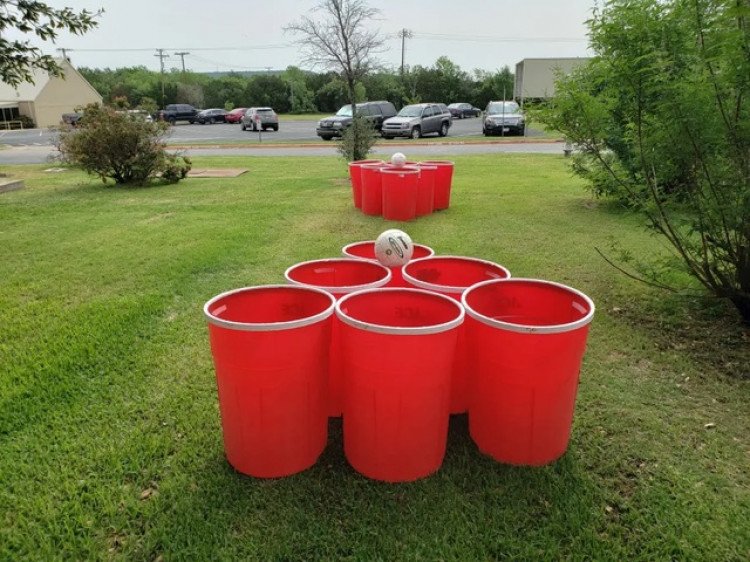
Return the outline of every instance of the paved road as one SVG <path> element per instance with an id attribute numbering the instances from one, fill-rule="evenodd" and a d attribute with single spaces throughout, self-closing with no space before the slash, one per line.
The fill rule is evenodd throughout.
<path id="1" fill-rule="evenodd" d="M 504 153 L 535 153 L 562 154 L 562 143 L 526 143 L 464 144 L 416 144 L 410 145 L 381 143 L 372 151 L 377 154 L 387 156 L 398 150 L 408 155 L 431 156 L 447 156 L 469 154 Z M 302 146 L 267 145 L 266 147 L 198 148 L 190 149 L 186 152 L 191 156 L 330 156 L 338 155 L 335 145 L 329 147 L 313 146 L 306 147 Z M 0 151 L 0 165 L 23 164 L 37 164 L 49 161 L 54 151 L 51 146 L 23 146 L 21 147 L 10 147 Z"/>
<path id="2" fill-rule="evenodd" d="M 321 141 L 315 132 L 317 121 L 281 121 L 279 132 L 269 131 L 261 134 L 248 131 L 242 131 L 239 125 L 219 124 L 207 125 L 180 123 L 172 127 L 169 142 L 174 144 L 193 143 L 214 143 L 218 141 L 240 141 L 255 144 L 272 141 L 300 142 Z M 15 146 L 48 146 L 53 144 L 55 133 L 46 129 L 0 131 L 0 144 Z M 455 119 L 449 133 L 449 137 L 481 137 L 481 118 Z M 529 136 L 538 136 L 541 132 L 529 129 Z"/>

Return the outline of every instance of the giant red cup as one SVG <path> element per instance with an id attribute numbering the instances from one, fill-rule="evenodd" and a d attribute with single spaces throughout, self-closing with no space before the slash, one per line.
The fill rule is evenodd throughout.
<path id="1" fill-rule="evenodd" d="M 400 167 L 396 168 L 384 167 L 381 171 L 382 193 L 383 200 L 382 205 L 383 218 L 387 220 L 402 221 L 412 220 L 416 217 L 417 192 L 419 169 L 410 167 Z"/>
<path id="2" fill-rule="evenodd" d="M 239 289 L 218 295 L 205 304 L 204 313 L 208 321 L 210 342 L 216 376 L 225 450 L 228 461 L 238 471 L 255 477 L 272 478 L 290 475 L 312 466 L 324 449 L 327 439 L 326 385 L 331 323 L 335 300 L 332 295 L 319 289 L 281 285 L 271 285 Z"/>
<path id="3" fill-rule="evenodd" d="M 457 331 L 463 320 L 464 312 L 460 304 L 449 298 L 431 292 L 412 289 L 375 289 L 349 294 L 337 302 L 336 314 L 342 323 L 341 342 L 347 376 L 345 383 L 343 427 L 344 433 L 344 452 L 349 463 L 360 473 L 370 478 L 390 482 L 412 481 L 429 475 L 438 470 L 445 454 L 449 415 L 450 374 Z"/>
<path id="4" fill-rule="evenodd" d="M 443 210 L 449 208 L 451 195 L 453 173 L 454 171 L 454 163 L 451 161 L 433 160 L 435 161 L 424 161 L 419 164 L 433 165 L 438 167 L 435 178 L 434 191 L 434 210 Z"/>
<path id="5" fill-rule="evenodd" d="M 382 213 L 382 188 L 381 169 L 386 165 L 382 164 L 364 164 L 360 166 L 361 179 L 362 205 L 361 209 L 364 214 L 372 216 L 380 216 Z"/>
<path id="6" fill-rule="evenodd" d="M 461 298 L 467 313 L 466 333 L 473 374 L 469 418 L 470 434 L 480 450 L 500 462 L 517 465 L 544 465 L 557 459 L 566 451 L 570 437 L 581 365 L 586 346 L 589 325 L 594 316 L 595 308 L 593 301 L 578 290 L 553 282 L 531 279 L 508 279 L 480 283 L 467 290 Z"/>
<path id="7" fill-rule="evenodd" d="M 353 161 L 348 163 L 353 200 L 355 208 L 361 209 L 362 205 L 362 186 L 361 171 L 360 167 L 365 164 L 386 164 L 382 160 L 372 159 L 365 160 Z"/>

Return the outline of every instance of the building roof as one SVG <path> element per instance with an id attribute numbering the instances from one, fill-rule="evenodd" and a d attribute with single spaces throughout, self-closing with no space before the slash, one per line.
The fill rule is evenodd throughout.
<path id="1" fill-rule="evenodd" d="M 587 60 L 593 57 L 531 57 L 529 58 L 525 58 L 518 62 L 530 61 L 543 60 L 541 61 L 548 60 Z"/>
<path id="2" fill-rule="evenodd" d="M 0 83 L 0 102 L 27 102 L 35 101 L 41 92 L 54 76 L 41 69 L 34 69 L 31 73 L 33 78 L 33 82 L 24 82 L 15 87 L 5 83 Z M 63 69 L 63 73 L 67 76 L 73 74 L 78 76 L 92 91 L 96 92 L 95 90 L 81 74 L 72 66 L 68 60 L 60 58 L 61 59 L 55 59 L 58 65 Z"/>

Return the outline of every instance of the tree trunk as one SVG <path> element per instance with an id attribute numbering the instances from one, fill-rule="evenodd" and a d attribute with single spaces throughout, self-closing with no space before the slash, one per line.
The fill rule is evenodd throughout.
<path id="1" fill-rule="evenodd" d="M 356 98 L 355 85 L 354 81 L 351 77 L 347 77 L 347 83 L 349 98 L 352 110 L 353 144 L 354 147 L 353 160 L 360 160 L 365 158 L 358 154 L 359 140 L 359 128 L 354 126 L 357 115 L 356 104 Z"/>
<path id="2" fill-rule="evenodd" d="M 750 295 L 742 294 L 735 294 L 729 298 L 738 310 L 745 324 L 750 326 Z"/>

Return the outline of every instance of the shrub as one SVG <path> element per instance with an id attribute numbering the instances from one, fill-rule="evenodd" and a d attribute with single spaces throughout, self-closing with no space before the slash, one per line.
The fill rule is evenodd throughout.
<path id="1" fill-rule="evenodd" d="M 18 119 L 21 123 L 23 128 L 25 129 L 30 128 L 35 128 L 35 123 L 32 118 L 26 115 L 20 115 Z"/>
<path id="2" fill-rule="evenodd" d="M 592 181 L 594 191 L 619 198 L 641 213 L 649 227 L 665 238 L 673 250 L 675 261 L 716 297 L 730 299 L 746 323 L 750 324 L 750 82 L 750 58 L 748 54 L 748 1 L 718 0 L 609 0 L 588 22 L 594 58 L 557 82 L 553 100 L 541 113 L 545 123 L 575 143 L 587 159 L 576 161 L 575 171 Z"/>
<path id="3" fill-rule="evenodd" d="M 377 133 L 370 121 L 362 117 L 356 116 L 352 123 L 344 132 L 338 150 L 347 161 L 352 161 L 365 159 L 377 140 Z"/>
<path id="4" fill-rule="evenodd" d="M 63 129 L 57 138 L 57 147 L 63 161 L 80 167 L 90 174 L 97 175 L 104 182 L 111 178 L 118 184 L 131 184 L 142 185 L 157 178 L 168 183 L 174 183 L 185 177 L 191 166 L 190 160 L 179 155 L 166 153 L 164 139 L 169 129 L 167 123 L 146 121 L 141 114 L 121 112 L 94 104 L 87 106 L 75 129 L 71 128 Z"/>

